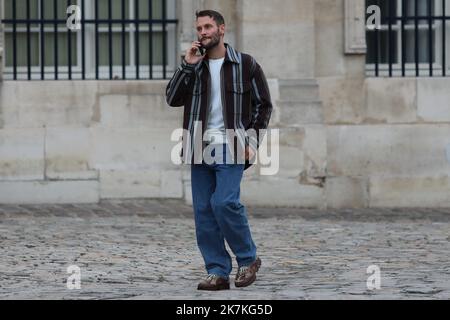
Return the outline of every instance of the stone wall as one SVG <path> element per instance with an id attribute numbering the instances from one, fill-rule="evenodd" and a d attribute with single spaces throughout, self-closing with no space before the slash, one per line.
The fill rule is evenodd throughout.
<path id="1" fill-rule="evenodd" d="M 364 83 L 365 98 L 360 110 L 358 120 L 347 124 L 329 123 L 327 133 L 327 144 L 328 176 L 327 193 L 328 205 L 332 207 L 448 207 L 450 203 L 448 196 L 450 189 L 449 177 L 450 171 L 450 130 L 448 102 L 450 98 L 450 93 L 444 89 L 450 87 L 450 79 L 415 78 L 405 79 L 378 79 L 366 79 Z M 350 89 L 339 95 L 351 95 L 354 90 Z M 332 100 L 332 95 L 326 99 Z"/>
<path id="2" fill-rule="evenodd" d="M 129 81 L 125 82 L 93 81 L 47 81 L 41 82 L 10 81 L 2 83 L 0 91 L 1 120 L 0 133 L 0 202 L 44 203 L 49 202 L 95 202 L 100 199 L 119 198 L 183 198 L 183 185 L 181 169 L 170 162 L 171 145 L 170 138 L 172 131 L 181 125 L 181 113 L 167 108 L 163 94 L 166 81 Z"/>

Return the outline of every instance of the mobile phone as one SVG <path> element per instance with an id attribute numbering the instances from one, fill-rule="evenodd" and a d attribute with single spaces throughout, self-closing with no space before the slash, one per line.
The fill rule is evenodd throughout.
<path id="1" fill-rule="evenodd" d="M 201 45 L 199 48 L 199 52 L 202 57 L 205 53 L 205 48 Z"/>

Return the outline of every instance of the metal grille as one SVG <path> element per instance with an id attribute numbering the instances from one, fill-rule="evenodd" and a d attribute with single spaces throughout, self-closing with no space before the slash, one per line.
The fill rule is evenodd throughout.
<path id="1" fill-rule="evenodd" d="M 367 29 L 366 35 L 367 43 L 367 75 L 372 76 L 387 76 L 391 77 L 400 76 L 425 76 L 429 77 L 438 76 L 446 76 L 450 73 L 448 67 L 448 52 L 447 47 L 449 35 L 448 29 L 450 16 L 447 15 L 449 7 L 448 0 L 366 0 L 366 7 L 377 5 L 381 10 L 381 27 L 373 30 Z M 372 14 L 367 14 L 367 19 Z"/>
<path id="2" fill-rule="evenodd" d="M 5 79 L 18 80 L 56 80 L 61 79 L 78 80 L 87 80 L 91 79 L 102 80 L 128 79 L 132 80 L 149 79 L 168 79 L 168 28 L 170 28 L 174 37 L 178 19 L 167 19 L 167 0 L 15 0 L 11 0 L 7 6 L 6 19 L 2 20 L 7 38 L 5 45 L 5 56 L 10 63 L 5 68 Z M 78 5 L 81 15 L 79 30 L 72 30 L 67 27 L 67 20 L 74 12 L 65 13 L 70 5 Z M 17 15 L 20 3 L 22 16 Z M 62 46 L 66 52 L 61 54 Z M 174 50 L 174 44 L 169 47 Z M 156 55 L 159 61 L 155 63 Z M 171 56 L 175 56 L 172 51 Z"/>

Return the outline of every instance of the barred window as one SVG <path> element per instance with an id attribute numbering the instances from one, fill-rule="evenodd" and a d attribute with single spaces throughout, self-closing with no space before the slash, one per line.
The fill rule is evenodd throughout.
<path id="1" fill-rule="evenodd" d="M 373 76 L 445 76 L 450 73 L 448 62 L 450 57 L 447 49 L 450 34 L 449 29 L 450 23 L 449 0 L 366 0 L 366 6 L 378 5 L 381 10 L 381 27 L 377 30 L 368 29 L 366 34 L 367 44 L 367 63 L 366 67 L 367 75 Z"/>
<path id="2" fill-rule="evenodd" d="M 5 0 L 5 62 L 4 79 L 140 79 L 165 79 L 170 72 L 175 69 L 176 59 L 176 38 L 175 0 L 73 0 L 69 1 L 59 0 Z M 68 16 L 67 9 L 72 4 L 79 5 L 81 12 L 81 30 L 69 30 L 66 24 Z"/>

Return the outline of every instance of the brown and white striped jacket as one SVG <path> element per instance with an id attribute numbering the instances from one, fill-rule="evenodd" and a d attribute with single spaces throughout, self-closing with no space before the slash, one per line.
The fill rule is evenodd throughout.
<path id="1" fill-rule="evenodd" d="M 221 72 L 221 79 L 222 101 L 225 129 L 233 129 L 235 133 L 234 142 L 235 148 L 249 146 L 256 150 L 258 149 L 264 133 L 259 130 L 267 129 L 273 108 L 266 78 L 262 69 L 252 56 L 237 51 L 226 43 L 226 54 Z M 184 163 L 196 163 L 193 158 L 194 150 L 203 152 L 205 144 L 202 138 L 208 122 L 211 81 L 207 56 L 202 61 L 195 65 L 187 64 L 184 60 L 173 76 L 167 86 L 166 93 L 166 101 L 170 107 L 184 107 L 183 130 L 190 135 L 183 134 L 182 155 Z M 253 128 L 257 134 L 252 136 L 244 133 Z M 247 161 L 245 169 L 251 166 Z M 233 152 L 236 156 L 236 148 Z"/>

